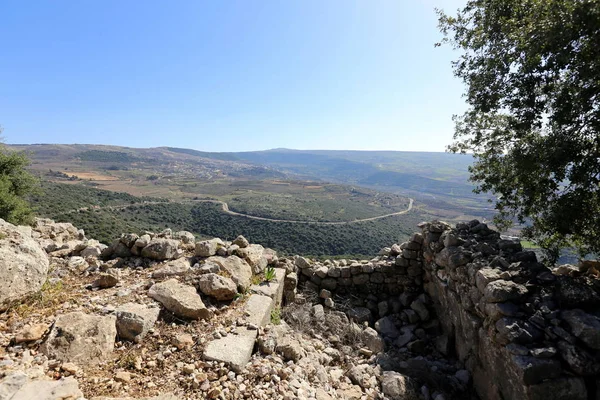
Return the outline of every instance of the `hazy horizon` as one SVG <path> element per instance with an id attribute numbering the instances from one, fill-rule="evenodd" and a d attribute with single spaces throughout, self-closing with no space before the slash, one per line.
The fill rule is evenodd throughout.
<path id="1" fill-rule="evenodd" d="M 9 1 L 0 6 L 3 17 L 0 34 L 4 62 L 0 64 L 0 119 L 6 143 L 93 143 L 132 147 L 181 147 L 206 151 L 252 151 L 276 148 L 442 152 L 452 140 L 453 126 L 450 116 L 463 112 L 462 83 L 452 75 L 451 60 L 457 57 L 449 48 L 433 48 L 440 39 L 434 7 L 450 12 L 463 5 L 465 1 L 449 0 L 350 2 L 340 0 L 291 2 L 227 3 L 184 1 L 169 5 L 156 1 L 57 2 L 46 0 L 35 4 Z"/>
<path id="2" fill-rule="evenodd" d="M 54 145 L 75 146 L 79 145 L 84 146 L 97 146 L 114 147 L 136 149 L 169 148 L 179 148 L 212 153 L 234 153 L 255 152 L 278 151 L 316 152 L 387 152 L 410 153 L 434 153 L 455 154 L 445 151 L 433 151 L 411 150 L 399 150 L 379 149 L 367 150 L 361 149 L 357 150 L 340 148 L 334 149 L 317 148 L 313 149 L 303 149 L 279 147 L 275 148 L 266 148 L 254 150 L 221 151 L 208 151 L 189 147 L 160 145 L 148 147 L 128 146 L 114 144 L 98 143 L 16 143 L 7 143 L 10 146 L 29 146 Z"/>

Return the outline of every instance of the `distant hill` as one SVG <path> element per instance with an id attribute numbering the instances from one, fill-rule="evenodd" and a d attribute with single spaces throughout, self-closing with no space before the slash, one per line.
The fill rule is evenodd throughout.
<path id="1" fill-rule="evenodd" d="M 486 197 L 473 193 L 474 186 L 468 181 L 469 175 L 468 168 L 473 161 L 473 156 L 434 152 L 320 150 L 273 149 L 262 151 L 240 152 L 207 152 L 191 149 L 171 147 L 145 148 L 134 148 L 100 145 L 88 145 L 39 144 L 35 145 L 12 145 L 11 148 L 29 151 L 32 155 L 34 168 L 43 171 L 48 169 L 62 173 L 73 171 L 74 176 L 94 182 L 109 190 L 126 191 L 136 195 L 171 196 L 181 192 L 225 195 L 224 186 L 225 182 L 243 181 L 244 193 L 248 194 L 248 181 L 291 180 L 317 181 L 364 187 L 374 190 L 410 197 L 427 206 L 428 211 L 443 218 L 452 219 L 464 217 L 491 218 L 494 213 Z M 266 190 L 264 185 L 258 185 L 254 192 Z M 270 182 L 268 190 L 280 191 Z"/>

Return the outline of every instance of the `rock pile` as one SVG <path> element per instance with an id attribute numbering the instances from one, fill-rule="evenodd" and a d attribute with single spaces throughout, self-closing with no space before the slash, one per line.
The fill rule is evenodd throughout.
<path id="1" fill-rule="evenodd" d="M 590 399 L 600 387 L 600 284 L 595 274 L 599 265 L 564 266 L 552 270 L 537 262 L 535 255 L 476 221 L 452 227 L 441 222 L 423 223 L 410 240 L 384 249 L 372 260 L 330 260 L 321 262 L 298 256 L 278 258 L 275 252 L 240 237 L 230 242 L 219 239 L 197 240 L 190 232 L 125 234 L 108 246 L 86 238 L 84 232 L 70 225 L 39 219 L 32 228 L 15 227 L 0 220 L 0 305 L 0 400 L 32 398 L 32 393 L 44 393 L 43 400 L 180 399 L 414 399 L 431 400 L 479 398 L 494 399 Z"/>

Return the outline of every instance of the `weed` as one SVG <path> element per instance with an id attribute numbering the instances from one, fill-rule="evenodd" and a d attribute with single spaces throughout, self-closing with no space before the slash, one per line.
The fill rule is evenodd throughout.
<path id="1" fill-rule="evenodd" d="M 263 274 L 256 274 L 258 275 L 253 275 L 251 280 L 251 284 L 254 285 L 259 285 L 263 282 L 264 278 Z"/>
<path id="2" fill-rule="evenodd" d="M 35 312 L 36 313 L 42 312 L 50 314 L 54 314 L 56 310 L 65 302 L 69 299 L 69 294 L 65 292 L 62 281 L 58 281 L 54 282 L 47 280 L 39 291 L 30 295 L 23 300 L 13 303 L 8 306 L 8 310 L 14 312 L 19 318 L 24 318 Z"/>
<path id="3" fill-rule="evenodd" d="M 138 364 L 137 356 L 132 351 L 128 351 L 121 357 L 115 362 L 116 366 L 123 369 L 135 369 L 137 362 Z"/>
<path id="4" fill-rule="evenodd" d="M 223 268 L 220 268 L 217 272 L 217 274 L 223 277 L 228 278 L 232 278 L 232 277 L 231 273 L 227 270 Z"/>
<path id="5" fill-rule="evenodd" d="M 280 325 L 281 323 L 281 308 L 278 306 L 271 310 L 271 323 L 274 325 Z"/>
<path id="6" fill-rule="evenodd" d="M 264 278 L 266 282 L 270 282 L 275 279 L 276 275 L 275 270 L 275 268 L 271 266 L 270 266 L 268 267 L 267 267 L 264 273 Z"/>

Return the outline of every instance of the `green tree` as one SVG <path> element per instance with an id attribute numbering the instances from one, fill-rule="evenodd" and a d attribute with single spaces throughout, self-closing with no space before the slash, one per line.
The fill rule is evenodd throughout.
<path id="1" fill-rule="evenodd" d="M 17 224 L 31 223 L 33 216 L 33 211 L 25 198 L 36 189 L 37 180 L 29 173 L 25 169 L 30 162 L 24 153 L 9 151 L 0 144 L 0 177 L 0 218 L 12 223 Z M 3 129 L 0 126 L 0 135 Z"/>
<path id="2" fill-rule="evenodd" d="M 438 10 L 440 29 L 444 36 L 443 42 L 461 51 L 458 59 L 453 62 L 454 74 L 466 83 L 465 98 L 469 108 L 462 116 L 455 116 L 455 141 L 448 149 L 453 152 L 472 152 L 476 159 L 470 171 L 479 192 L 491 192 L 497 194 L 496 207 L 499 212 L 496 221 L 503 228 L 515 220 L 529 225 L 525 235 L 537 239 L 542 246 L 555 251 L 562 246 L 574 245 L 583 253 L 600 251 L 600 0 L 471 0 L 454 16 Z"/>

